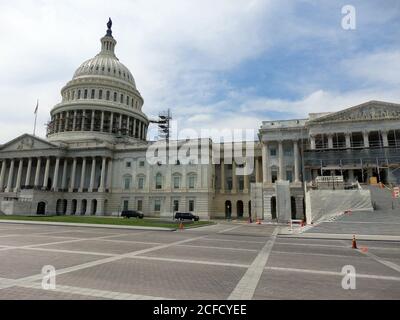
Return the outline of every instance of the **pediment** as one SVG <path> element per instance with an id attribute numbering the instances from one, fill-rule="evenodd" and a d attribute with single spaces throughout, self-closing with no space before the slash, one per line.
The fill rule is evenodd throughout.
<path id="1" fill-rule="evenodd" d="M 332 113 L 309 121 L 310 124 L 316 123 L 320 124 L 321 123 L 348 122 L 357 121 L 366 121 L 389 120 L 400 120 L 400 104 L 389 103 L 385 102 L 377 101 L 371 101 L 349 108 L 345 109 L 341 111 Z"/>
<path id="2" fill-rule="evenodd" d="M 0 151 L 12 151 L 33 150 L 39 150 L 58 149 L 59 146 L 37 137 L 29 134 L 25 134 L 18 137 L 6 143 L 0 147 Z"/>

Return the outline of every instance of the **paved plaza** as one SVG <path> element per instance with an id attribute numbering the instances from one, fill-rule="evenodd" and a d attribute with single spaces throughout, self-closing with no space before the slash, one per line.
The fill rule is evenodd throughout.
<path id="1" fill-rule="evenodd" d="M 359 250 L 351 249 L 351 241 L 338 239 L 304 238 L 289 238 L 278 235 L 280 225 L 239 224 L 222 222 L 215 225 L 200 228 L 171 231 L 156 231 L 0 223 L 0 299 L 306 299 L 400 299 L 400 244 L 395 241 L 358 241 Z M 56 268 L 56 290 L 42 290 L 42 268 L 47 264 Z M 356 269 L 356 290 L 346 290 L 342 288 L 342 267 L 350 264 Z M 320 226 L 315 227 L 318 233 L 324 232 Z M 347 225 L 343 219 L 339 226 Z"/>

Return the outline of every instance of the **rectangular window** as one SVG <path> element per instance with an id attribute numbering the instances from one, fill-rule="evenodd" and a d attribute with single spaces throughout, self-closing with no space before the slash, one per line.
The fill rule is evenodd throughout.
<path id="1" fill-rule="evenodd" d="M 144 187 L 144 178 L 142 177 L 141 176 L 138 180 L 138 189 L 142 190 Z"/>
<path id="2" fill-rule="evenodd" d="M 178 176 L 174 176 L 173 181 L 173 185 L 175 189 L 179 189 L 180 187 L 180 178 Z"/>
<path id="3" fill-rule="evenodd" d="M 189 200 L 189 211 L 192 212 L 194 211 L 194 200 Z"/>
<path id="4" fill-rule="evenodd" d="M 125 190 L 129 190 L 130 189 L 131 179 L 132 178 L 125 178 L 124 181 L 124 188 Z"/>
<path id="5" fill-rule="evenodd" d="M 123 203 L 123 210 L 128 210 L 129 208 L 129 200 L 124 200 Z"/>
<path id="6" fill-rule="evenodd" d="M 239 190 L 243 190 L 244 188 L 244 180 L 243 179 L 239 179 Z"/>
<path id="7" fill-rule="evenodd" d="M 143 203 L 143 201 L 141 200 L 137 200 L 137 209 L 138 211 L 142 211 Z"/>
<path id="8" fill-rule="evenodd" d="M 139 167 L 144 167 L 145 166 L 145 162 L 144 161 L 140 161 L 139 163 Z"/>
<path id="9" fill-rule="evenodd" d="M 195 187 L 195 177 L 193 176 L 189 176 L 189 188 L 192 189 Z"/>
<path id="10" fill-rule="evenodd" d="M 276 171 L 272 171 L 271 173 L 272 183 L 273 183 L 277 180 L 278 172 Z"/>
<path id="11" fill-rule="evenodd" d="M 129 168 L 131 167 L 131 162 L 126 162 L 126 167 Z"/>
<path id="12" fill-rule="evenodd" d="M 156 177 L 156 189 L 162 189 L 162 177 L 159 173 Z"/>
<path id="13" fill-rule="evenodd" d="M 154 211 L 159 212 L 161 209 L 161 200 L 155 200 L 154 203 Z"/>
<path id="14" fill-rule="evenodd" d="M 288 148 L 286 149 L 284 149 L 284 156 L 292 156 L 293 154 L 293 150 Z"/>
<path id="15" fill-rule="evenodd" d="M 293 182 L 292 172 L 293 171 L 290 170 L 286 171 L 286 180 L 290 181 L 288 182 Z"/>
<path id="16" fill-rule="evenodd" d="M 270 151 L 270 156 L 276 156 L 277 154 L 277 152 L 275 148 L 271 148 Z"/>
<path id="17" fill-rule="evenodd" d="M 173 203 L 173 210 L 174 212 L 179 211 L 179 200 L 174 200 Z"/>

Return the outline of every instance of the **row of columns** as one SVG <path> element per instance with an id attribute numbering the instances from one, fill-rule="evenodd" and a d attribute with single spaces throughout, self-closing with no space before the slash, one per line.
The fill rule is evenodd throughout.
<path id="1" fill-rule="evenodd" d="M 272 183 L 272 178 L 270 164 L 269 142 L 262 142 L 262 155 L 263 177 L 263 182 L 268 184 Z M 300 162 L 298 141 L 293 139 L 294 170 L 294 181 L 295 183 L 300 181 Z M 278 180 L 286 180 L 286 175 L 284 163 L 283 145 L 283 141 L 278 141 Z"/>
<path id="2" fill-rule="evenodd" d="M 7 182 L 4 189 L 5 176 L 7 167 L 7 159 L 3 159 L 1 163 L 0 176 L 0 191 L 9 192 L 17 192 L 21 189 L 21 185 L 23 166 L 25 159 L 21 158 L 22 159 L 11 159 L 8 174 Z M 34 187 L 46 190 L 49 176 L 50 176 L 50 167 L 51 157 L 45 157 L 46 161 L 43 182 L 44 183 L 40 184 L 40 176 L 42 164 L 42 158 L 38 157 L 36 162 L 36 166 L 34 178 Z M 51 190 L 57 192 L 59 189 L 59 183 L 58 179 L 59 175 L 61 157 L 57 157 L 55 161 Z M 102 161 L 99 187 L 98 192 L 105 192 L 107 157 L 102 157 Z M 70 178 L 70 183 L 67 191 L 72 192 L 75 186 L 76 171 L 77 165 L 77 158 L 73 158 L 71 175 Z M 93 156 L 92 161 L 89 187 L 88 191 L 93 193 L 95 182 L 96 158 Z M 82 192 L 84 188 L 86 172 L 86 158 L 82 158 L 82 167 L 79 187 L 78 191 Z M 63 161 L 63 167 L 61 183 L 61 189 L 66 189 L 68 161 L 66 157 Z M 28 158 L 27 168 L 25 180 L 25 187 L 30 185 L 32 170 L 32 158 Z M 110 188 L 111 180 L 112 161 L 111 158 L 108 162 L 108 188 Z M 16 167 L 16 162 L 18 162 L 17 175 L 15 185 L 13 180 L 14 176 L 14 171 Z"/>
<path id="3" fill-rule="evenodd" d="M 82 110 L 82 120 L 79 127 L 77 124 L 77 120 L 78 110 L 68 111 L 62 112 L 55 114 L 52 120 L 53 126 L 51 130 L 50 128 L 49 134 L 68 131 L 68 122 L 72 119 L 72 126 L 71 131 L 85 131 L 85 123 L 84 119 L 90 116 L 90 131 L 94 131 L 95 121 L 95 114 L 96 110 Z M 147 133 L 147 128 L 144 122 L 132 117 L 118 113 L 111 112 L 109 120 L 110 126 L 107 131 L 104 130 L 105 116 L 105 111 L 101 111 L 100 126 L 100 132 L 105 132 L 112 133 L 113 127 L 114 118 L 117 119 L 118 127 L 115 129 L 119 130 L 122 129 L 122 123 L 123 117 L 127 117 L 126 122 L 126 129 L 128 131 L 128 135 L 132 137 L 136 137 L 136 130 L 138 130 L 138 134 L 137 138 L 145 141 Z M 131 124 L 132 124 L 132 130 L 131 134 L 129 133 Z"/>
<path id="4" fill-rule="evenodd" d="M 389 146 L 388 137 L 388 132 L 386 131 L 380 131 L 382 142 L 383 147 L 387 147 Z M 370 146 L 369 139 L 369 133 L 371 132 L 365 131 L 362 132 L 363 138 L 363 145 L 366 149 Z M 345 139 L 345 147 L 347 148 L 351 148 L 351 140 L 352 132 L 346 132 L 344 133 Z M 333 133 L 329 133 L 325 135 L 327 135 L 328 145 L 328 149 L 333 149 L 333 139 L 334 135 Z M 310 135 L 310 148 L 313 150 L 317 149 L 316 148 L 316 135 Z"/>
<path id="5" fill-rule="evenodd" d="M 225 166 L 224 159 L 220 159 L 220 175 L 221 179 L 220 183 L 220 192 L 223 193 L 226 191 L 225 188 L 225 182 L 226 177 L 225 170 Z M 236 165 L 235 161 L 232 161 L 232 188 L 231 193 L 236 193 L 238 189 L 238 177 L 236 174 Z M 260 182 L 260 162 L 258 157 L 256 157 L 255 160 L 255 174 L 256 182 Z M 243 177 L 244 186 L 243 191 L 245 193 L 249 192 L 250 186 L 250 182 L 249 178 L 250 176 L 245 174 Z"/>

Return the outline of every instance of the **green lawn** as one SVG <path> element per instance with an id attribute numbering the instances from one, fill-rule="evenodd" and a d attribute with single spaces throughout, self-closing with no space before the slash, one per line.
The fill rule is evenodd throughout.
<path id="1" fill-rule="evenodd" d="M 63 222 L 66 223 L 80 223 L 99 224 L 122 225 L 135 226 L 154 227 L 177 228 L 179 227 L 179 222 L 175 222 L 158 219 L 146 219 L 130 218 L 130 219 L 115 217 L 96 217 L 74 216 L 14 216 L 0 215 L 0 220 L 12 220 L 35 221 Z M 213 224 L 213 222 L 207 221 L 197 221 L 199 222 L 184 221 L 184 228 L 191 228 L 203 226 Z"/>

